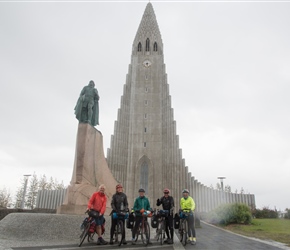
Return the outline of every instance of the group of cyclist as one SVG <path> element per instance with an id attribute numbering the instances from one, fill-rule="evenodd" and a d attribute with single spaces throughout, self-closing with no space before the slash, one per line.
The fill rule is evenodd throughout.
<path id="1" fill-rule="evenodd" d="M 102 233 L 101 226 L 104 222 L 104 215 L 106 208 L 107 199 L 105 193 L 105 187 L 102 183 L 99 188 L 99 191 L 94 193 L 91 197 L 88 203 L 88 210 L 93 210 L 98 211 L 99 215 L 97 219 L 95 219 L 96 225 L 96 232 L 98 236 L 97 245 L 105 245 L 109 243 L 102 238 Z M 173 244 L 174 234 L 173 220 L 174 200 L 170 194 L 170 190 L 166 187 L 163 191 L 163 196 L 156 201 L 156 206 L 162 205 L 162 209 L 169 211 L 168 215 L 165 219 L 166 223 L 165 231 L 167 238 L 164 242 L 169 244 Z M 112 211 L 111 215 L 110 244 L 114 244 L 114 232 L 117 221 L 113 216 L 113 213 L 118 213 L 122 211 L 129 211 L 128 206 L 128 202 L 126 194 L 123 191 L 123 186 L 120 184 L 116 184 L 116 192 L 113 196 L 111 202 Z M 136 234 L 138 227 L 142 220 L 142 211 L 152 211 L 149 200 L 145 195 L 145 190 L 141 187 L 138 191 L 140 195 L 135 199 L 133 208 L 131 212 L 134 212 L 135 216 L 135 222 L 132 231 L 132 244 L 135 244 L 136 240 Z M 195 203 L 192 197 L 189 196 L 189 190 L 185 188 L 182 192 L 183 197 L 181 198 L 180 203 L 181 210 L 185 210 L 189 211 L 188 222 L 188 228 L 189 226 L 188 234 L 189 240 L 192 245 L 196 244 L 196 240 L 193 211 L 195 210 Z M 125 237 L 121 244 L 127 244 Z"/>

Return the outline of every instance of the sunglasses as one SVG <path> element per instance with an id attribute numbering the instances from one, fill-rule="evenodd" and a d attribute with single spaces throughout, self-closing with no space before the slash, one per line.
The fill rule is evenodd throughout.
<path id="1" fill-rule="evenodd" d="M 169 194 L 169 192 L 164 192 L 164 194 Z"/>

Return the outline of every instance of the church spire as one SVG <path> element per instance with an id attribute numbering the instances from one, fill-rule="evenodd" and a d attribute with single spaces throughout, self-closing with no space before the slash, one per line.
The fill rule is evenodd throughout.
<path id="1" fill-rule="evenodd" d="M 163 45 L 158 25 L 152 4 L 149 2 L 147 5 L 145 10 L 140 24 L 134 40 L 133 46 L 133 54 L 135 54 L 134 52 L 141 51 L 149 52 L 152 51 L 156 51 L 160 52 L 157 54 L 163 54 Z"/>
<path id="2" fill-rule="evenodd" d="M 134 198 L 139 188 L 144 188 L 150 201 L 155 201 L 160 195 L 160 191 L 169 186 L 172 195 L 176 200 L 180 200 L 181 196 L 180 190 L 187 188 L 195 199 L 198 212 L 208 212 L 215 208 L 223 201 L 237 202 L 242 200 L 255 204 L 254 198 L 250 200 L 250 195 L 242 195 L 233 197 L 231 193 L 226 194 L 205 186 L 192 176 L 182 157 L 182 151 L 179 147 L 179 138 L 176 131 L 176 123 L 171 105 L 171 97 L 169 93 L 169 85 L 167 81 L 166 67 L 164 63 L 163 46 L 159 29 L 152 5 L 149 1 L 146 7 L 133 44 L 133 51 L 121 99 L 121 104 L 115 124 L 114 134 L 111 139 L 111 146 L 107 153 L 107 162 L 116 180 L 125 185 L 126 193 L 130 204 L 134 204 Z"/>

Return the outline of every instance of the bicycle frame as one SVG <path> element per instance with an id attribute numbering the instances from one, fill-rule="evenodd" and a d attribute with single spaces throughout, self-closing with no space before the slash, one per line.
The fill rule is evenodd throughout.
<path id="1" fill-rule="evenodd" d="M 168 210 L 158 210 L 156 215 L 158 218 L 158 226 L 156 230 L 157 234 L 156 235 L 157 242 L 158 241 L 160 240 L 160 244 L 163 245 L 165 237 L 166 221 L 166 219 L 164 219 L 168 216 L 169 212 Z"/>
<path id="2" fill-rule="evenodd" d="M 188 217 L 190 213 L 190 210 L 180 210 L 180 215 L 181 215 L 179 231 L 180 237 L 180 243 L 181 241 L 184 246 L 187 244 L 188 232 Z"/>
<path id="3" fill-rule="evenodd" d="M 150 228 L 148 222 L 146 218 L 151 216 L 151 214 L 144 214 L 143 212 L 142 216 L 142 220 L 140 224 L 136 233 L 136 241 L 138 240 L 138 236 L 141 235 L 141 238 L 144 245 L 147 246 L 149 244 L 150 236 Z"/>
<path id="4" fill-rule="evenodd" d="M 115 242 L 117 242 L 119 246 L 122 244 L 125 237 L 125 227 L 124 222 L 126 218 L 127 220 L 128 214 L 124 212 L 119 212 L 121 213 L 113 213 L 113 219 L 115 219 L 117 220 L 114 232 L 115 238 Z M 120 241 L 119 239 L 119 235 L 121 236 Z"/>
<path id="5" fill-rule="evenodd" d="M 87 217 L 83 223 L 83 225 L 82 223 L 83 230 L 80 236 L 80 241 L 79 246 L 80 248 L 86 237 L 88 238 L 88 242 L 89 242 L 94 239 L 91 238 L 94 236 L 95 232 L 91 233 L 89 231 L 90 228 L 92 223 L 94 222 L 94 218 L 90 217 Z"/>

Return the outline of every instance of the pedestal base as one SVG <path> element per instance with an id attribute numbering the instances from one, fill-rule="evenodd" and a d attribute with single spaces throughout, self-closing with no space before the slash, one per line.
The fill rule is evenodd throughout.
<path id="1" fill-rule="evenodd" d="M 84 123 L 80 123 L 78 127 L 74 168 L 71 182 L 68 188 L 65 199 L 62 205 L 57 208 L 57 214 L 82 214 L 86 211 L 88 202 L 93 193 L 99 190 L 98 189 L 99 185 L 103 184 L 106 186 L 105 193 L 107 197 L 106 211 L 106 215 L 111 212 L 111 199 L 116 190 L 115 188 L 117 183 L 110 170 L 104 155 L 103 146 L 103 138 L 101 132 L 89 124 Z"/>

